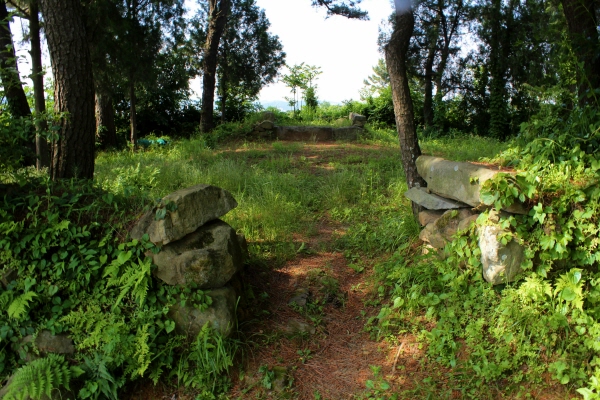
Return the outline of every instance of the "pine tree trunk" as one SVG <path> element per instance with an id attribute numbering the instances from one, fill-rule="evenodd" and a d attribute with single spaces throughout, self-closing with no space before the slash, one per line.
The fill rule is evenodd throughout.
<path id="1" fill-rule="evenodd" d="M 31 117 L 31 111 L 28 104 L 27 99 L 20 80 L 11 32 L 8 19 L 9 14 L 4 0 L 0 0 L 0 76 L 3 86 L 9 109 L 12 115 L 16 117 Z"/>
<path id="2" fill-rule="evenodd" d="M 130 83 L 130 138 L 130 142 L 134 150 L 137 148 L 137 122 L 136 107 L 136 103 L 135 84 L 133 80 L 133 73 Z"/>
<path id="3" fill-rule="evenodd" d="M 96 132 L 96 137 L 101 149 L 106 149 L 112 147 L 117 147 L 117 143 L 114 106 L 110 95 L 97 90 L 95 97 Z"/>
<path id="4" fill-rule="evenodd" d="M 385 47 L 385 58 L 391 83 L 395 117 L 399 139 L 402 161 L 406 177 L 407 184 L 409 188 L 417 186 L 425 187 L 426 183 L 418 174 L 416 166 L 416 160 L 421 153 L 415 129 L 413 105 L 410 93 L 406 67 L 406 57 L 410 40 L 414 27 L 414 18 L 411 8 L 397 14 L 395 27 L 389 42 Z M 413 213 L 418 215 L 419 207 L 413 202 Z"/>
<path id="5" fill-rule="evenodd" d="M 567 21 L 569 38 L 573 50 L 579 61 L 583 63 L 583 71 L 578 71 L 578 89 L 581 106 L 596 100 L 594 96 L 587 96 L 590 91 L 596 89 L 600 86 L 600 57 L 598 56 L 599 46 L 596 17 L 595 11 L 597 7 L 596 0 L 562 0 L 563 10 Z"/>
<path id="6" fill-rule="evenodd" d="M 424 125 L 425 129 L 430 129 L 433 125 L 434 116 L 433 107 L 433 65 L 435 57 L 436 51 L 436 42 L 430 43 L 430 47 L 426 61 L 425 68 L 424 100 L 423 107 L 423 111 Z"/>
<path id="7" fill-rule="evenodd" d="M 46 111 L 43 81 L 42 60 L 40 37 L 39 8 L 37 0 L 30 0 L 30 11 L 29 24 L 31 40 L 31 49 L 30 53 L 32 61 L 32 77 L 34 96 L 34 107 L 36 115 L 35 125 L 36 127 L 36 153 L 37 159 L 36 166 L 38 170 L 44 168 L 50 167 L 50 150 L 45 134 L 48 129 L 46 120 L 41 117 Z"/>
<path id="8" fill-rule="evenodd" d="M 92 179 L 94 171 L 95 123 L 94 108 L 94 87 L 90 57 L 83 20 L 83 12 L 80 0 L 41 0 L 40 4 L 45 23 L 45 32 L 50 53 L 54 82 L 55 112 L 60 113 L 69 113 L 61 120 L 58 140 L 53 145 L 51 175 L 54 180 L 74 177 L 79 178 Z"/>
<path id="9" fill-rule="evenodd" d="M 200 127 L 201 132 L 205 133 L 211 131 L 214 127 L 214 98 L 216 79 L 216 72 L 219 43 L 225 27 L 230 8 L 230 0 L 209 0 L 209 22 L 206 41 L 204 50 L 203 67 L 203 82 L 202 105 Z"/>

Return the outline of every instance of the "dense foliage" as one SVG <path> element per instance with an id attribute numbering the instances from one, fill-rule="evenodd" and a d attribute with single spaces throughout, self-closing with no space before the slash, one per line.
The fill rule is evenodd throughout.
<path id="1" fill-rule="evenodd" d="M 600 253 L 598 249 L 598 220 L 600 199 L 598 146 L 600 121 L 595 106 L 575 110 L 565 121 L 555 118 L 556 108 L 546 115 L 540 115 L 522 126 L 522 140 L 499 156 L 497 161 L 517 167 L 517 175 L 501 174 L 487 184 L 481 198 L 496 210 L 520 200 L 532 208 L 527 215 L 499 215 L 494 211 L 486 212 L 479 217 L 478 224 L 486 224 L 488 219 L 499 222 L 508 232 L 502 239 L 505 243 L 513 240 L 525 246 L 525 259 L 520 279 L 499 289 L 491 286 L 482 278 L 480 255 L 475 228 L 461 233 L 444 251 L 450 256 L 444 262 L 430 256 L 409 260 L 406 249 L 397 252 L 378 268 L 391 288 L 392 304 L 383 308 L 378 316 L 380 333 L 406 329 L 420 333 L 432 358 L 453 369 L 452 378 L 462 383 L 464 396 L 489 396 L 499 379 L 515 389 L 524 383 L 541 382 L 547 372 L 562 383 L 576 388 L 587 400 L 600 397 L 597 338 L 600 327 L 598 300 Z M 464 378 L 459 371 L 468 371 Z"/>
<path id="2" fill-rule="evenodd" d="M 0 375 L 4 377 L 17 371 L 9 389 L 17 398 L 24 393 L 34 394 L 70 387 L 78 398 L 119 398 L 118 391 L 126 382 L 145 377 L 157 382 L 161 378 L 176 377 L 185 385 L 210 393 L 223 389 L 224 377 L 219 374 L 231 364 L 232 342 L 225 341 L 207 326 L 196 339 L 189 344 L 184 335 L 174 332 L 175 324 L 167 315 L 170 305 L 179 302 L 204 307 L 212 301 L 203 292 L 192 287 L 180 288 L 163 285 L 152 278 L 152 262 L 144 253 L 159 250 L 147 241 L 127 241 L 123 233 L 130 218 L 125 216 L 140 209 L 137 203 L 100 190 L 85 182 L 66 182 L 55 184 L 39 178 L 22 187 L 15 185 L 3 185 L 0 212 L 0 228 L 3 233 L 0 243 L 0 258 L 2 281 L 0 288 L 1 321 L 0 338 Z M 24 340 L 27 335 L 38 336 L 43 330 L 55 335 L 68 334 L 76 345 L 76 355 L 70 355 L 67 365 L 63 356 L 39 354 L 33 342 Z"/>

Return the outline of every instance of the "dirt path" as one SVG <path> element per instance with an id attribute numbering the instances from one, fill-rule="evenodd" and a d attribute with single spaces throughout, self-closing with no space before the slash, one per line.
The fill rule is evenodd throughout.
<path id="1" fill-rule="evenodd" d="M 325 399 L 348 399 L 364 391 L 366 380 L 374 376 L 369 366 L 382 366 L 386 372 L 391 372 L 395 354 L 387 345 L 370 339 L 369 335 L 364 329 L 366 318 L 374 313 L 376 309 L 365 305 L 369 295 L 365 274 L 358 273 L 349 267 L 346 258 L 340 253 L 333 250 L 332 236 L 339 228 L 325 218 L 320 222 L 317 235 L 299 241 L 306 243 L 303 254 L 271 273 L 249 271 L 248 282 L 266 299 L 261 303 L 268 313 L 260 320 L 256 319 L 242 327 L 252 343 L 251 352 L 246 356 L 246 369 L 248 376 L 243 379 L 236 379 L 232 397 L 253 398 L 261 393 L 277 397 L 282 395 L 281 391 L 267 390 L 264 384 L 256 382 L 265 376 L 258 372 L 260 367 L 284 371 L 292 381 L 283 382 L 290 394 L 295 393 L 299 399 L 316 399 L 319 395 Z"/>

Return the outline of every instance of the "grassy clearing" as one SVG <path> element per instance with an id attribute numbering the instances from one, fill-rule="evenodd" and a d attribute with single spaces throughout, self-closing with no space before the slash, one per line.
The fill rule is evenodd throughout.
<path id="1" fill-rule="evenodd" d="M 261 144 L 247 143 L 238 147 L 214 151 L 207 148 L 201 139 L 180 141 L 168 148 L 135 153 L 103 153 L 98 157 L 96 167 L 96 180 L 99 185 L 115 194 L 144 196 L 159 198 L 177 189 L 201 183 L 208 183 L 227 189 L 237 199 L 239 206 L 225 217 L 228 222 L 244 233 L 252 244 L 253 255 L 283 261 L 294 256 L 293 233 L 311 231 L 317 218 L 327 212 L 337 221 L 358 224 L 349 232 L 356 237 L 355 241 L 367 240 L 369 249 L 390 249 L 394 242 L 383 244 L 383 231 L 402 224 L 404 211 L 394 216 L 392 210 L 405 209 L 408 204 L 401 194 L 406 190 L 401 164 L 396 150 L 392 148 L 369 149 L 345 143 L 335 150 L 334 159 L 313 149 L 308 145 L 278 142 Z"/>
<path id="2" fill-rule="evenodd" d="M 60 241 L 60 250 L 55 242 L 49 243 L 46 251 L 69 255 L 71 235 L 81 241 L 90 257 L 81 264 L 68 264 L 81 269 L 96 259 L 93 254 L 101 254 L 95 274 L 106 277 L 102 269 L 129 254 L 138 254 L 125 269 L 111 271 L 111 285 L 132 289 L 123 277 L 134 272 L 150 288 L 148 299 L 163 295 L 161 285 L 153 286 L 149 266 L 140 261 L 145 250 L 136 243 L 118 245 L 128 224 L 155 200 L 175 190 L 201 183 L 209 183 L 229 190 L 240 204 L 223 219 L 247 236 L 250 246 L 251 264 L 260 275 L 276 273 L 291 260 L 316 253 L 323 263 L 307 276 L 309 284 L 317 287 L 313 308 L 301 314 L 317 325 L 323 324 L 328 300 L 339 303 L 343 315 L 346 299 L 341 289 L 366 293 L 364 308 L 371 307 L 370 313 L 356 308 L 359 331 L 369 319 L 368 329 L 384 338 L 384 331 L 394 325 L 379 326 L 372 307 L 383 307 L 394 286 L 402 277 L 397 272 L 406 265 L 406 257 L 419 231 L 403 193 L 407 190 L 394 131 L 373 129 L 369 138 L 359 143 L 312 144 L 278 142 L 260 143 L 239 141 L 216 148 L 207 138 L 173 141 L 167 147 L 135 152 L 108 152 L 99 154 L 96 164 L 95 188 L 88 189 L 99 197 L 83 196 L 75 183 L 61 191 L 39 189 L 39 198 L 33 193 L 24 204 L 53 202 L 53 214 L 46 213 L 44 207 L 32 214 L 42 222 L 38 237 L 46 237 L 42 227 L 50 223 L 67 238 Z M 152 326 L 153 319 L 172 329 L 163 307 L 146 314 L 134 310 L 145 306 L 143 292 L 132 291 L 128 303 L 135 304 L 120 323 L 120 337 L 108 330 L 101 332 L 103 342 L 85 349 L 99 363 L 109 362 L 97 357 L 108 351 L 118 355 L 121 363 L 107 364 L 111 374 L 120 375 L 123 360 L 133 360 L 130 347 L 114 347 L 115 342 L 138 341 L 145 355 L 144 364 L 134 366 L 140 378 L 148 367 L 153 378 L 193 387 L 190 396 L 198 395 L 198 390 L 218 395 L 228 391 L 228 379 L 212 377 L 210 385 L 190 371 L 203 363 L 209 350 L 197 346 L 191 349 L 193 356 L 172 358 L 171 354 L 179 354 L 185 343 L 178 341 L 149 343 L 150 348 L 143 350 L 148 336 L 144 327 Z M 110 304 L 120 302 L 110 297 L 101 297 L 93 314 L 84 312 L 83 305 L 90 303 L 89 299 L 74 294 L 48 299 L 47 285 L 35 285 L 41 303 L 54 304 L 62 298 L 71 298 L 74 304 L 47 311 L 52 321 L 67 321 L 59 328 L 72 334 L 77 343 L 85 339 L 85 332 L 76 327 L 79 320 L 109 321 L 107 329 L 121 320 L 120 310 L 106 313 Z M 474 138 L 461 137 L 447 141 L 444 155 L 450 158 L 476 158 L 474 150 L 493 147 Z M 386 379 L 374 366 L 365 390 L 356 392 L 357 399 L 385 395 Z M 318 360 L 320 356 L 308 341 L 293 357 L 303 365 L 311 359 Z M 61 226 L 63 218 L 86 214 L 90 210 L 94 211 L 95 222 L 79 218 L 74 222 L 80 230 L 65 231 Z M 310 240 L 320 234 L 323 221 L 341 229 L 319 246 L 319 239 Z M 95 397 L 94 365 L 90 364 L 82 388 Z M 41 328 L 33 315 L 26 318 L 25 310 L 18 314 L 27 324 L 28 334 Z M 127 382 L 124 378 L 113 384 L 103 383 L 113 394 Z M 28 289 L 31 282 L 25 280 L 13 288 L 17 294 Z M 93 278 L 98 286 L 93 293 L 102 293 L 105 279 Z M 14 237 L 26 248 L 29 235 Z M 115 243 L 104 250 L 103 234 Z M 440 153 L 445 147 L 433 141 L 430 146 Z M 411 279 L 416 282 L 432 273 L 426 271 Z M 57 288 L 66 284 L 57 270 Z M 157 361 L 151 358 L 153 350 L 164 354 Z M 219 368 L 225 368 L 233 362 L 228 357 Z M 177 294 L 166 291 L 166 297 L 174 299 Z M 212 337 L 219 348 L 227 345 Z M 19 268 L 29 268 L 25 262 L 17 263 Z M 365 281 L 376 275 L 380 282 Z M 45 270 L 40 263 L 40 283 Z M 120 292 L 110 288 L 112 295 L 117 296 Z M 87 224 L 95 228 L 86 234 Z M 7 217 L 3 223 L 16 224 Z M 163 370 L 173 370 L 167 375 L 161 375 Z M 371 273 L 375 264 L 378 274 Z M 256 291 L 259 298 L 266 292 Z M 65 363 L 57 360 L 57 368 Z M 10 210 L 16 216 L 20 210 Z M 388 335 L 391 344 L 396 339 Z M 12 253 L 2 255 L 10 259 Z M 352 277 L 352 286 L 346 279 Z"/>

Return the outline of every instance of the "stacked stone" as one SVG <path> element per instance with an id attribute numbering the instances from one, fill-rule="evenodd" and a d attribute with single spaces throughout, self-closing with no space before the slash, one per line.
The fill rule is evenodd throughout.
<path id="1" fill-rule="evenodd" d="M 524 259 L 524 247 L 513 240 L 504 245 L 499 239 L 505 231 L 500 225 L 498 213 L 493 210 L 485 223 L 477 224 L 479 211 L 488 207 L 481 202 L 480 195 L 481 187 L 485 181 L 493 178 L 498 172 L 486 167 L 465 162 L 455 162 L 428 156 L 420 156 L 416 162 L 418 172 L 427 183 L 427 188 L 413 187 L 404 194 L 410 199 L 426 209 L 419 214 L 419 222 L 424 227 L 419 238 L 428 244 L 429 249 L 435 249 L 441 258 L 447 257 L 443 249 L 457 232 L 469 229 L 473 223 L 477 225 L 476 231 L 481 252 L 481 260 L 483 267 L 483 275 L 486 280 L 494 285 L 514 281 L 521 271 L 521 264 Z M 522 203 L 516 203 L 501 212 L 508 213 L 524 214 L 528 212 Z"/>
<path id="2" fill-rule="evenodd" d="M 193 285 L 212 298 L 212 304 L 205 309 L 200 310 L 192 304 L 184 306 L 177 304 L 171 308 L 168 316 L 174 320 L 177 329 L 191 337 L 195 337 L 206 322 L 210 322 L 212 327 L 225 335 L 229 335 L 235 325 L 236 318 L 235 311 L 238 295 L 236 288 L 240 285 L 236 280 L 247 256 L 247 245 L 244 237 L 219 218 L 238 205 L 230 193 L 215 186 L 201 184 L 169 194 L 162 199 L 159 206 L 148 212 L 141 218 L 131 232 L 132 238 L 140 240 L 146 233 L 151 242 L 160 247 L 158 254 L 148 253 L 157 267 L 153 272 L 155 277 L 170 285 L 182 286 Z"/>
<path id="3" fill-rule="evenodd" d="M 275 120 L 276 118 L 274 113 L 269 111 L 262 112 L 262 121 L 254 125 L 253 130 L 253 136 L 265 139 L 269 139 L 272 138 L 275 127 Z"/>

